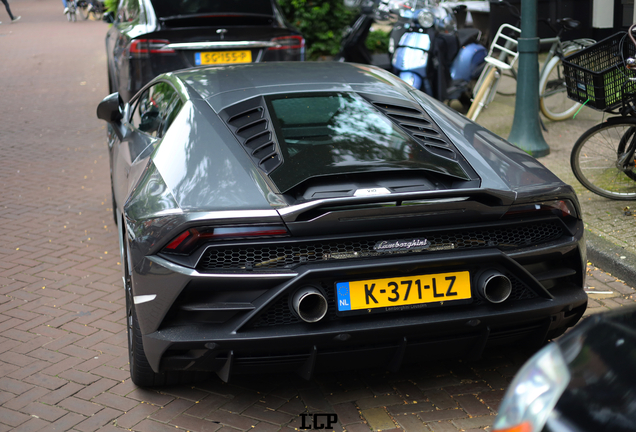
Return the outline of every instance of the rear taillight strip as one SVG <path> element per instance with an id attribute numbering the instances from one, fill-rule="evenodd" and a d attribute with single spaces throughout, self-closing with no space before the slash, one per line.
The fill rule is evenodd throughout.
<path id="1" fill-rule="evenodd" d="M 285 226 L 279 225 L 267 225 L 263 226 L 251 226 L 229 227 L 222 226 L 216 227 L 191 228 L 183 232 L 164 247 L 163 252 L 169 253 L 188 254 L 200 246 L 200 245 L 209 241 L 215 241 L 231 239 L 261 238 L 265 238 L 286 236 L 289 234 Z"/>
<path id="2" fill-rule="evenodd" d="M 174 43 L 166 45 L 166 48 L 177 50 L 194 50 L 217 49 L 249 48 L 270 48 L 280 46 L 276 42 L 266 41 L 216 41 L 212 42 L 203 42 L 181 43 Z"/>
<path id="3" fill-rule="evenodd" d="M 155 54 L 171 54 L 175 52 L 174 50 L 169 48 L 169 41 L 162 39 L 136 39 L 131 42 L 130 49 L 130 54 L 146 54 L 150 53 Z"/>
<path id="4" fill-rule="evenodd" d="M 305 40 L 300 36 L 285 36 L 273 38 L 271 42 L 275 43 L 276 46 L 268 48 L 268 50 L 279 50 L 302 49 L 305 47 Z"/>

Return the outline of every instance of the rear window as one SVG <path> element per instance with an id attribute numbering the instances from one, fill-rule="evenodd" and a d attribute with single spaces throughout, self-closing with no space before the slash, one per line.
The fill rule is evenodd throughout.
<path id="1" fill-rule="evenodd" d="M 423 147 L 363 98 L 353 93 L 332 93 L 297 97 L 269 98 L 268 103 L 284 162 L 270 175 L 281 191 L 285 192 L 311 177 L 350 173 L 369 172 L 385 170 L 422 169 L 436 171 L 443 171 L 431 163 L 429 154 Z"/>
<path id="2" fill-rule="evenodd" d="M 153 7 L 158 18 L 162 18 L 193 15 L 203 15 L 208 14 L 212 15 L 225 14 L 251 14 L 273 16 L 274 14 L 270 0 L 170 0 L 151 0 Z"/>

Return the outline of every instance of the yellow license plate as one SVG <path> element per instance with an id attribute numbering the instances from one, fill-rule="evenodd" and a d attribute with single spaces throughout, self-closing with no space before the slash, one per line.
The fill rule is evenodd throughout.
<path id="1" fill-rule="evenodd" d="M 199 52 L 195 53 L 195 64 L 198 65 L 223 64 L 234 63 L 248 63 L 252 62 L 252 55 L 250 50 L 243 50 L 241 51 L 228 51 L 206 52 Z"/>
<path id="2" fill-rule="evenodd" d="M 350 282 L 340 282 L 336 284 L 338 311 L 342 312 L 346 311 L 381 308 L 388 308 L 431 303 L 446 302 L 471 298 L 470 274 L 467 270 L 462 272 L 443 273 L 417 276 L 369 280 Z"/>

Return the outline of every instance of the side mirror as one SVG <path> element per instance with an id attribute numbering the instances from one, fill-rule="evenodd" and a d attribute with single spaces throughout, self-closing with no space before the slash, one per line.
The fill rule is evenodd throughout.
<path id="1" fill-rule="evenodd" d="M 103 14 L 102 20 L 110 24 L 114 23 L 114 16 L 113 12 L 107 12 Z"/>
<path id="2" fill-rule="evenodd" d="M 111 94 L 102 100 L 99 104 L 97 108 L 97 116 L 99 119 L 107 121 L 109 123 L 116 123 L 123 118 L 123 108 L 124 104 L 122 99 L 118 92 L 116 92 Z"/>

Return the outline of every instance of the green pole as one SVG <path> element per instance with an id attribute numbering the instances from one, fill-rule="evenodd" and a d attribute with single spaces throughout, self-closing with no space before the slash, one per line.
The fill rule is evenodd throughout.
<path id="1" fill-rule="evenodd" d="M 537 0 L 521 0 L 521 37 L 518 41 L 519 63 L 514 119 L 508 141 L 535 157 L 541 157 L 550 154 L 550 149 L 542 134 L 539 118 L 539 64 L 538 60 L 539 46 L 539 39 L 537 35 Z"/>

